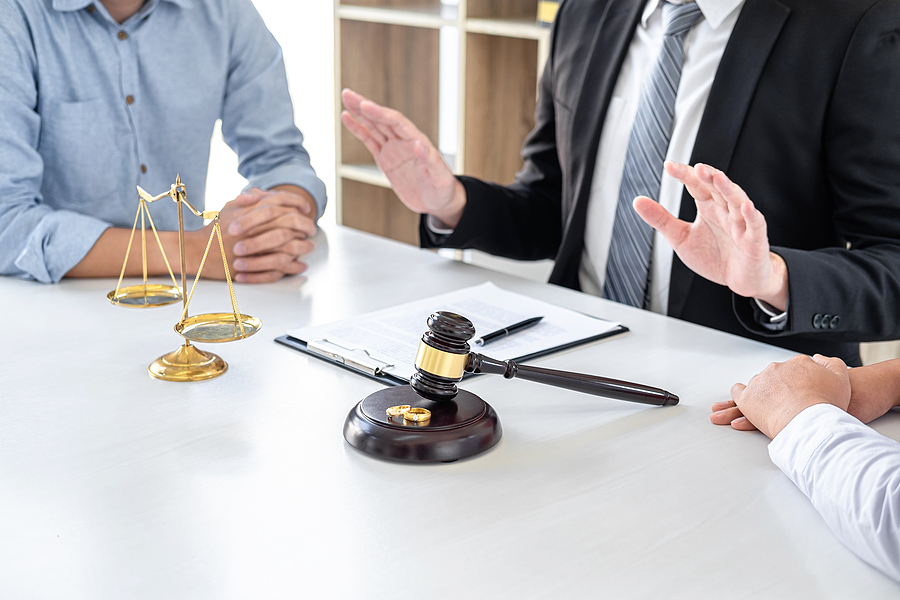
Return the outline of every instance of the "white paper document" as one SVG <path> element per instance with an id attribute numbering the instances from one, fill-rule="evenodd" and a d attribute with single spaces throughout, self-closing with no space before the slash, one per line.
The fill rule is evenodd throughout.
<path id="1" fill-rule="evenodd" d="M 310 349 L 363 371 L 379 370 L 407 381 L 415 371 L 414 362 L 422 335 L 428 330 L 426 320 L 432 313 L 442 310 L 454 312 L 470 319 L 476 328 L 476 338 L 532 317 L 544 317 L 538 324 L 472 350 L 502 360 L 516 359 L 536 355 L 598 337 L 620 329 L 620 324 L 592 317 L 500 288 L 490 282 L 479 285 L 327 324 L 307 327 L 289 331 L 287 335 L 307 343 Z"/>

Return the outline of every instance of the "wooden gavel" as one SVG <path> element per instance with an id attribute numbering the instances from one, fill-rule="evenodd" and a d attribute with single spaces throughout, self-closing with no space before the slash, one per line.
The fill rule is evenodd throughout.
<path id="1" fill-rule="evenodd" d="M 478 374 L 485 373 L 502 375 L 507 379 L 517 378 L 589 394 L 627 401 L 660 406 L 676 405 L 679 401 L 678 396 L 662 389 L 634 383 L 585 374 L 521 365 L 512 360 L 502 361 L 472 352 L 468 343 L 475 335 L 474 325 L 466 317 L 447 311 L 437 311 L 426 320 L 429 330 L 423 334 L 415 361 L 416 373 L 410 378 L 410 386 L 420 395 L 434 401 L 451 400 L 458 395 L 457 383 L 466 372 Z"/>

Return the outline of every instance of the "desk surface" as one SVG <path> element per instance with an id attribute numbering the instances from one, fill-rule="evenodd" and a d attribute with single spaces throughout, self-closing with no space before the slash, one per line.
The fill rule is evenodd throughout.
<path id="1" fill-rule="evenodd" d="M 149 310 L 115 308 L 104 299 L 114 280 L 67 281 L 54 287 L 0 277 L 0 301 L 5 317 L 0 352 L 0 598 L 585 598 L 860 598 L 897 596 L 897 585 L 855 557 L 836 540 L 807 500 L 769 460 L 763 435 L 708 424 L 709 404 L 727 397 L 729 386 L 790 355 L 782 350 L 549 285 L 536 284 L 451 261 L 424 251 L 334 226 L 322 233 L 307 276 L 269 285 L 236 287 L 240 309 L 263 320 L 263 330 L 251 339 L 210 348 L 230 363 L 229 372 L 217 379 L 188 385 L 151 380 L 146 365 L 181 342 L 173 330 L 181 305 Z M 345 443 L 340 432 L 348 410 L 380 385 L 272 342 L 290 328 L 325 322 L 490 280 L 506 288 L 629 325 L 628 335 L 537 360 L 535 364 L 592 373 L 664 387 L 680 395 L 681 405 L 655 409 L 487 375 L 464 384 L 498 410 L 505 434 L 497 447 L 480 457 L 451 464 L 405 465 L 370 459 Z M 202 281 L 191 305 L 192 313 L 229 310 L 225 283 Z M 900 413 L 877 420 L 876 429 L 900 439 Z"/>

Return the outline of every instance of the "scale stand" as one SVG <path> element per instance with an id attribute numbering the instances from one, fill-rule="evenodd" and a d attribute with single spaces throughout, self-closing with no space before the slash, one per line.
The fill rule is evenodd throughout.
<path id="1" fill-rule="evenodd" d="M 128 306 L 159 306 L 183 299 L 183 310 L 179 321 L 173 329 L 186 340 L 179 348 L 158 358 L 149 365 L 148 370 L 151 377 L 168 381 L 199 381 L 214 378 L 226 372 L 228 364 L 215 354 L 198 349 L 190 342 L 219 343 L 239 340 L 251 336 L 262 328 L 260 320 L 239 311 L 222 238 L 218 211 L 198 211 L 187 201 L 185 185 L 181 181 L 179 175 L 169 191 L 154 197 L 137 186 L 140 198 L 139 213 L 142 223 L 144 285 L 120 289 L 122 276 L 115 292 L 111 292 L 108 297 L 114 304 Z M 144 213 L 149 220 L 168 268 L 168 263 L 146 205 L 167 196 L 177 204 L 179 228 L 179 247 L 181 267 L 181 289 L 174 285 L 174 291 L 157 290 L 154 286 L 147 284 L 146 247 L 143 225 Z M 224 313 L 210 313 L 188 316 L 188 308 L 198 283 L 215 236 L 218 241 L 231 300 L 232 312 Z M 187 207 L 196 216 L 213 221 L 213 228 L 191 290 L 188 294 L 185 281 L 186 267 L 184 239 L 183 206 Z M 130 241 L 125 260 L 126 265 L 131 247 Z M 175 284 L 174 276 L 169 266 L 169 271 Z M 161 301 L 166 294 L 169 301 Z M 137 224 L 137 214 L 132 239 Z M 122 275 L 126 269 L 123 264 Z"/>

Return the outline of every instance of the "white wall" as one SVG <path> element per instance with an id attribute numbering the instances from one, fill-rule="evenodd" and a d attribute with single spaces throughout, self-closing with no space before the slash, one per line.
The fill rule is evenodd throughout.
<path id="1" fill-rule="evenodd" d="M 323 219 L 334 221 L 335 215 L 332 200 L 335 182 L 333 70 L 334 47 L 333 42 L 333 6 L 331 0 L 252 0 L 283 49 L 287 74 L 294 106 L 296 123 L 305 136 L 305 146 L 311 156 L 312 165 L 328 189 L 329 205 Z M 239 193 L 247 182 L 237 172 L 237 157 L 222 140 L 221 133 L 218 129 L 211 142 L 211 157 L 207 185 L 206 206 L 208 210 L 216 210 Z"/>

